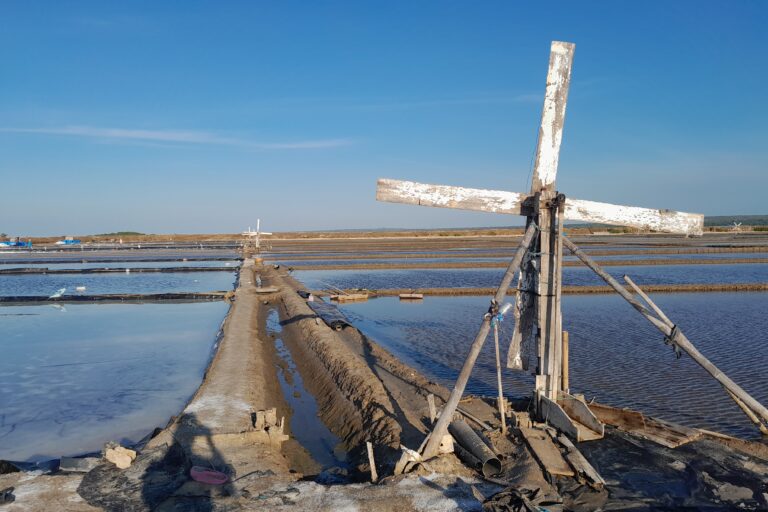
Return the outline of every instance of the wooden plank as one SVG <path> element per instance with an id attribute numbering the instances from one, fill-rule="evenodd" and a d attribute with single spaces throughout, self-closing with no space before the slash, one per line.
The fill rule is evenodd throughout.
<path id="1" fill-rule="evenodd" d="M 571 419 L 583 426 L 595 434 L 590 436 L 589 432 L 584 432 L 581 440 L 592 440 L 604 437 L 604 426 L 586 404 L 577 398 L 567 393 L 561 393 L 561 399 L 557 402 Z"/>
<path id="2" fill-rule="evenodd" d="M 523 204 L 529 195 L 514 192 L 458 187 L 454 186 L 436 185 L 390 179 L 378 179 L 376 199 L 380 201 L 426 206 L 480 211 L 492 213 L 515 214 L 519 216 L 522 212 Z"/>
<path id="3" fill-rule="evenodd" d="M 580 441 L 579 429 L 572 419 L 568 415 L 559 404 L 542 394 L 539 399 L 539 416 L 541 420 L 553 426 L 560 431 L 579 441 Z"/>
<path id="4" fill-rule="evenodd" d="M 585 478 L 594 488 L 599 489 L 603 488 L 606 482 L 590 463 L 569 439 L 565 436 L 561 434 L 556 438 L 566 449 L 566 458 L 577 473 Z"/>
<path id="5" fill-rule="evenodd" d="M 522 426 L 518 426 L 519 430 L 536 458 L 547 473 L 552 476 L 563 476 L 574 477 L 575 473 L 565 460 L 557 447 L 553 442 L 548 434 L 544 430 L 529 428 Z"/>
<path id="6" fill-rule="evenodd" d="M 565 213 L 566 219 L 571 220 L 632 227 L 669 233 L 700 236 L 703 232 L 704 215 L 660 209 L 652 209 L 620 205 L 568 198 L 566 202 Z"/>
<path id="7" fill-rule="evenodd" d="M 541 119 L 532 186 L 533 193 L 545 190 L 553 190 L 556 179 L 570 80 L 571 70 L 575 48 L 573 43 L 553 41 L 551 47 L 544 102 Z"/>
<path id="8" fill-rule="evenodd" d="M 606 424 L 614 426 L 622 430 L 626 430 L 641 429 L 645 427 L 645 419 L 642 413 L 628 409 L 621 409 L 593 402 L 588 405 L 589 409 L 593 412 L 599 421 Z"/>

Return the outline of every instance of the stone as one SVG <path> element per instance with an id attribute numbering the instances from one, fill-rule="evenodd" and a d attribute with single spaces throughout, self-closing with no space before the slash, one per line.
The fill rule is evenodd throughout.
<path id="1" fill-rule="evenodd" d="M 104 455 L 106 459 L 120 469 L 127 469 L 136 458 L 136 452 L 133 450 L 125 448 L 121 446 L 106 448 Z"/>

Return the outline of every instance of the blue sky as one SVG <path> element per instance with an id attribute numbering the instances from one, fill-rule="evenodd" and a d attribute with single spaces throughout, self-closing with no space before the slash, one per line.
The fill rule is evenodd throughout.
<path id="1" fill-rule="evenodd" d="M 638 2 L 344 2 L 63 2 L 5 1 L 0 10 L 0 231 L 21 235 L 76 234 L 129 230 L 157 233 L 237 232 L 260 219 L 269 230 L 517 225 L 520 219 L 495 215 L 375 203 L 376 177 L 522 191 L 527 190 L 543 95 L 550 42 L 557 39 L 577 43 L 557 188 L 576 198 L 716 214 L 767 214 L 763 193 L 768 187 L 767 41 L 762 31 L 768 18 L 768 2 Z"/>

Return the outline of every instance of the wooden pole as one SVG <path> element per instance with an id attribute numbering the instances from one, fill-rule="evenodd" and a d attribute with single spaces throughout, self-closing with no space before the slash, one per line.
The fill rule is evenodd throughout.
<path id="1" fill-rule="evenodd" d="M 750 395 L 733 381 L 698 351 L 695 347 L 679 329 L 670 328 L 664 321 L 654 316 L 650 310 L 644 306 L 625 288 L 606 272 L 590 257 L 583 252 L 567 238 L 563 236 L 563 242 L 569 250 L 597 274 L 626 300 L 651 323 L 667 337 L 672 337 L 672 341 L 682 350 L 686 352 L 693 360 L 703 368 L 725 388 L 741 400 L 764 420 L 768 422 L 768 409 Z"/>
<path id="2" fill-rule="evenodd" d="M 633 290 L 639 294 L 645 301 L 671 329 L 675 325 L 665 314 L 650 298 L 630 277 L 626 275 L 622 277 Z M 757 425 L 762 434 L 768 435 L 768 428 L 752 410 L 740 399 L 732 392 L 726 388 L 724 388 L 727 393 L 754 424 Z"/>
<path id="3" fill-rule="evenodd" d="M 506 434 L 507 431 L 506 424 L 502 378 L 499 343 L 498 320 L 493 320 L 495 348 L 496 362 L 498 393 L 498 408 L 499 410 L 502 428 L 502 433 Z"/>
<path id="4" fill-rule="evenodd" d="M 474 340 L 455 385 L 442 411 L 422 454 L 422 458 L 426 460 L 436 456 L 439 452 L 439 448 L 442 438 L 446 434 L 448 425 L 451 421 L 461 398 L 474 365 L 490 329 L 491 314 L 485 314 L 479 330 Z M 492 306 L 503 303 L 507 291 L 516 272 L 536 233 L 536 225 L 530 224 L 527 229 L 519 247 L 505 273 L 493 299 Z"/>
<path id="5" fill-rule="evenodd" d="M 377 471 L 375 465 L 373 447 L 371 442 L 366 442 L 367 448 L 367 452 L 369 463 L 371 476 L 371 480 L 374 484 L 378 479 Z"/>
<path id="6" fill-rule="evenodd" d="M 562 331 L 562 390 L 567 393 L 569 392 L 569 335 L 568 331 Z"/>

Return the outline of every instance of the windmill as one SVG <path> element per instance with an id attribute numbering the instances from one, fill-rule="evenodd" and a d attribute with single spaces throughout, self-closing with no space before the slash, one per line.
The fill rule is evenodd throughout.
<path id="1" fill-rule="evenodd" d="M 743 223 L 739 222 L 738 223 L 734 221 L 733 224 L 732 228 L 731 226 L 731 231 L 736 232 L 738 233 L 742 231 L 741 227 Z"/>
<path id="2" fill-rule="evenodd" d="M 539 363 L 535 373 L 534 406 L 538 417 L 549 422 L 578 440 L 598 439 L 603 436 L 603 425 L 583 402 L 572 396 L 563 381 L 563 368 L 567 366 L 567 353 L 564 349 L 561 311 L 562 255 L 564 246 L 594 271 L 661 332 L 678 355 L 684 351 L 717 380 L 748 415 L 768 424 L 768 410 L 726 376 L 699 352 L 674 323 L 625 275 L 627 283 L 647 304 L 642 303 L 564 235 L 563 224 L 564 219 L 631 227 L 681 235 L 701 235 L 703 231 L 703 215 L 662 209 L 649 209 L 568 198 L 557 190 L 555 186 L 575 44 L 556 41 L 552 43 L 531 191 L 527 193 L 428 184 L 390 179 L 378 179 L 376 197 L 378 201 L 526 216 L 526 229 L 518 250 L 505 273 L 470 348 L 451 394 L 419 455 L 422 461 L 435 456 L 455 412 L 481 349 L 497 317 L 515 275 L 520 272 L 516 293 L 515 328 L 511 348 L 524 343 L 536 347 Z M 517 369 L 514 351 L 510 349 L 507 367 Z"/>
<path id="3" fill-rule="evenodd" d="M 272 232 L 262 232 L 260 229 L 260 219 L 257 219 L 257 228 L 254 232 L 250 226 L 249 226 L 247 230 L 242 232 L 241 234 L 244 238 L 243 245 L 244 252 L 253 252 L 260 253 L 261 247 L 261 235 L 272 235 Z M 272 247 L 267 247 L 265 248 L 269 249 Z"/>

